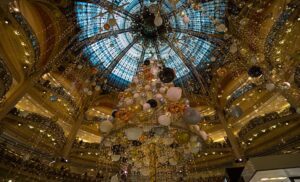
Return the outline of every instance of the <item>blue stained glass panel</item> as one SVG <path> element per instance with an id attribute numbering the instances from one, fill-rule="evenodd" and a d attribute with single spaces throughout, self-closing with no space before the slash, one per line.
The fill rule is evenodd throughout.
<path id="1" fill-rule="evenodd" d="M 76 1 L 75 8 L 77 23 L 81 31 L 78 41 L 83 41 L 88 38 L 110 31 L 130 28 L 133 21 L 128 17 L 119 12 L 115 12 L 112 14 L 108 13 L 106 9 L 100 6 L 96 3 L 91 3 Z M 191 8 L 186 8 L 182 13 L 187 15 L 190 19 L 189 24 L 184 24 L 179 12 L 176 16 L 171 16 L 169 20 L 171 27 L 177 28 L 210 34 L 217 34 L 214 23 L 219 22 L 223 23 L 226 9 L 227 0 L 212 0 L 201 4 L 201 10 L 195 10 Z M 115 59 L 133 40 L 133 35 L 130 31 L 107 37 L 92 44 L 86 46 L 83 50 L 85 56 L 89 59 L 92 64 L 102 70 L 106 69 Z M 207 64 L 210 60 L 211 53 L 216 47 L 213 43 L 182 33 L 170 33 L 169 37 L 174 36 L 177 42 L 172 41 L 181 51 L 188 61 L 192 61 L 193 65 L 196 67 Z M 124 88 L 130 83 L 137 70 L 138 63 L 143 49 L 140 42 L 133 45 L 121 59 L 108 77 L 108 81 L 113 85 Z M 177 80 L 181 78 L 189 78 L 190 71 L 183 63 L 178 54 L 172 50 L 165 42 L 160 42 L 159 51 L 162 58 L 167 66 L 175 69 Z M 127 11 L 132 14 L 139 13 L 141 7 L 139 0 L 106 0 L 113 3 L 117 6 L 122 6 Z M 174 10 L 169 1 L 165 0 L 162 4 L 163 12 L 168 13 Z M 117 25 L 112 27 L 108 31 L 103 28 L 104 24 L 108 22 L 112 18 L 116 19 Z M 153 47 L 148 47 L 145 54 L 145 58 L 155 56 L 156 52 Z M 188 0 L 179 0 L 175 7 L 181 7 Z M 147 7 L 154 3 L 149 0 L 144 0 L 144 5 Z"/>

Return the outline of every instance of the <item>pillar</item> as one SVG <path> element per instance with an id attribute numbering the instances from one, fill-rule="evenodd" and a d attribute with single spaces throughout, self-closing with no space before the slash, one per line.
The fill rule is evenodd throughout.
<path id="1" fill-rule="evenodd" d="M 21 99 L 27 92 L 27 91 L 31 86 L 32 88 L 33 82 L 31 77 L 23 81 L 14 88 L 4 101 L 0 106 L 0 122 L 7 114 Z"/>
<path id="2" fill-rule="evenodd" d="M 237 139 L 233 133 L 228 127 L 227 121 L 226 120 L 222 109 L 216 109 L 217 114 L 220 121 L 224 129 L 232 147 L 232 149 L 236 158 L 239 159 L 243 159 L 243 153 L 241 149 L 237 140 Z"/>
<path id="3" fill-rule="evenodd" d="M 62 150 L 62 156 L 66 159 L 67 159 L 69 155 L 78 132 L 80 128 L 86 112 L 91 104 L 93 99 L 94 99 L 96 92 L 94 92 L 92 96 L 89 96 L 83 99 L 82 107 L 80 107 L 78 112 L 77 118 L 75 115 L 75 121 L 67 138 L 67 140 Z"/>
<path id="4" fill-rule="evenodd" d="M 81 112 L 79 116 L 77 118 L 73 126 L 72 127 L 70 132 L 67 138 L 67 140 L 62 150 L 62 156 L 66 159 L 67 159 L 72 148 L 74 142 L 76 138 L 78 132 L 81 126 L 82 122 L 82 121 L 84 118 L 84 116 L 85 112 Z"/>

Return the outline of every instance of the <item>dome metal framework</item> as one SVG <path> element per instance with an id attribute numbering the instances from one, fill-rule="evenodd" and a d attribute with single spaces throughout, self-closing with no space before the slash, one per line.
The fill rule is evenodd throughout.
<path id="1" fill-rule="evenodd" d="M 196 68 L 207 66 L 211 61 L 211 54 L 218 46 L 218 40 L 224 32 L 216 31 L 216 24 L 224 23 L 227 0 L 218 0 L 200 1 L 201 6 L 198 10 L 192 7 L 190 1 L 182 0 L 178 1 L 175 6 L 167 0 L 163 1 L 143 0 L 82 0 L 75 2 L 75 8 L 77 23 L 81 31 L 79 38 L 79 44 L 83 50 L 83 55 L 88 58 L 92 65 L 103 71 L 103 76 L 107 78 L 109 84 L 117 88 L 122 89 L 126 88 L 133 78 L 140 64 L 147 58 L 154 57 L 163 61 L 164 65 L 174 69 L 176 73 L 176 78 L 175 82 L 184 79 L 190 78 L 192 74 L 191 68 L 184 63 L 187 62 Z M 161 29 L 155 30 L 156 28 L 145 21 L 153 21 L 145 11 L 149 11 L 151 7 L 156 6 L 160 8 L 161 15 L 165 32 L 161 34 Z M 189 23 L 184 23 L 182 15 L 187 15 L 190 19 Z"/>

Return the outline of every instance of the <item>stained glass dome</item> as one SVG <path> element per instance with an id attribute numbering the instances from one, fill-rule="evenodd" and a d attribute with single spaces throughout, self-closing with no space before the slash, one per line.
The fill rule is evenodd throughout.
<path id="1" fill-rule="evenodd" d="M 119 88 L 126 88 L 133 78 L 139 66 L 145 58 L 155 57 L 162 60 L 165 66 L 175 69 L 177 81 L 187 77 L 191 72 L 190 68 L 185 65 L 184 61 L 190 61 L 194 67 L 200 67 L 210 62 L 212 51 L 218 46 L 216 43 L 217 35 L 224 34 L 216 30 L 216 24 L 220 24 L 224 22 L 226 6 L 226 0 L 200 0 L 200 6 L 197 10 L 191 6 L 187 0 L 179 0 L 175 5 L 167 1 L 145 0 L 85 0 L 75 2 L 75 7 L 77 22 L 81 32 L 79 40 L 83 48 L 83 55 L 95 66 L 104 72 L 109 84 Z M 166 31 L 164 36 L 157 38 L 153 37 L 151 27 L 143 28 L 143 23 L 148 15 L 143 14 L 145 9 L 150 10 L 152 5 L 157 5 L 160 9 L 160 11 Z M 184 23 L 183 18 L 184 14 L 189 17 L 189 23 Z M 147 38 L 145 36 L 145 31 L 149 33 Z M 161 29 L 156 32 L 160 33 Z M 153 39 L 149 40 L 152 35 Z"/>

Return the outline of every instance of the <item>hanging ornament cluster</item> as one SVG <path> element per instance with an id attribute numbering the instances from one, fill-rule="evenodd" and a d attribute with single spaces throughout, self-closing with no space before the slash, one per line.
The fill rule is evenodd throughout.
<path id="1" fill-rule="evenodd" d="M 158 126 L 149 126 L 150 125 L 142 127 L 133 127 L 125 129 L 125 137 L 117 133 L 106 138 L 105 142 L 105 146 L 112 149 L 108 154 L 112 162 L 126 163 L 126 165 L 131 165 L 131 171 L 138 172 L 144 176 L 149 176 L 153 169 L 152 165 L 155 159 L 158 168 L 164 166 L 174 166 L 185 163 L 199 153 L 202 147 L 200 136 L 191 133 L 187 131 Z M 119 143 L 114 145 L 113 143 Z"/>
<path id="2" fill-rule="evenodd" d="M 129 88 L 119 94 L 119 102 L 115 111 L 113 111 L 112 116 L 115 121 L 134 123 L 148 122 L 158 124 L 165 126 L 169 126 L 174 119 L 181 120 L 187 124 L 192 125 L 199 123 L 202 119 L 200 114 L 197 110 L 190 108 L 189 103 L 186 99 L 182 98 L 182 89 L 179 87 L 175 87 L 172 82 L 175 78 L 175 73 L 173 69 L 165 67 L 158 63 L 158 60 L 146 59 L 140 70 L 134 78 L 132 83 Z M 111 129 L 109 124 L 105 123 L 103 126 L 102 132 L 106 132 Z M 158 117 L 153 117 L 154 115 Z"/>
<path id="3" fill-rule="evenodd" d="M 103 142 L 103 146 L 111 148 L 110 157 L 111 161 L 122 163 L 122 158 L 126 159 L 126 163 L 132 166 L 131 171 L 139 172 L 142 176 L 149 176 L 151 172 L 152 153 L 149 149 L 155 147 L 155 151 L 160 154 L 157 160 L 159 165 L 168 166 L 174 166 L 180 163 L 183 163 L 191 157 L 198 153 L 202 149 L 201 141 L 206 140 L 208 137 L 206 133 L 199 128 L 198 124 L 202 119 L 201 115 L 196 109 L 189 107 L 189 101 L 183 97 L 183 92 L 181 88 L 174 86 L 175 73 L 173 69 L 164 67 L 159 60 L 150 59 L 146 59 L 129 86 L 130 87 L 118 95 L 119 102 L 116 109 L 112 113 L 112 121 L 105 121 L 100 124 L 100 131 L 104 133 L 110 133 Z M 179 123 L 187 128 L 184 130 L 178 129 L 172 126 Z M 125 126 L 120 130 L 113 130 L 114 126 Z"/>

